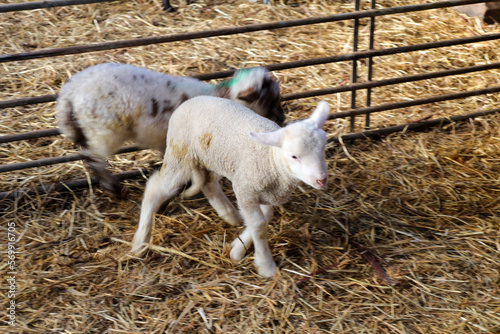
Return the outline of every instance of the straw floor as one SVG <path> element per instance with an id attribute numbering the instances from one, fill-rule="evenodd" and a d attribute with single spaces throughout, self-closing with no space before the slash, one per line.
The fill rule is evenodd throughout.
<path id="1" fill-rule="evenodd" d="M 99 187 L 64 193 L 50 193 L 0 201 L 3 245 L 7 237 L 7 224 L 16 223 L 16 327 L 7 325 L 8 283 L 0 291 L 0 332 L 13 333 L 500 333 L 500 200 L 500 116 L 496 115 L 421 133 L 394 134 L 380 140 L 328 145 L 327 155 L 330 183 L 327 191 L 316 191 L 304 186 L 297 190 L 288 203 L 276 209 L 270 228 L 269 242 L 280 271 L 270 280 L 256 275 L 251 252 L 241 264 L 229 260 L 230 243 L 240 231 L 221 222 L 205 199 L 175 200 L 156 216 L 152 250 L 142 260 L 127 255 L 138 220 L 145 179 L 124 182 L 131 196 L 125 201 L 117 201 L 103 194 Z M 323 15 L 353 10 L 350 1 L 277 1 L 271 6 L 243 1 L 197 0 L 187 7 L 183 1 L 172 3 L 180 8 L 173 14 L 162 13 L 159 0 L 139 0 L 0 14 L 0 55 L 33 50 Z M 199 40 L 0 64 L 0 100 L 56 93 L 68 76 L 94 64 L 111 61 L 129 63 L 172 74 L 186 75 L 299 60 L 351 52 L 351 21 Z M 499 32 L 500 25 L 486 25 L 448 9 L 377 18 L 376 49 Z M 375 80 L 498 61 L 499 42 L 495 41 L 375 58 Z M 373 89 L 373 105 L 499 85 L 499 71 L 490 71 Z M 371 116 L 374 128 L 498 107 L 499 94 L 483 96 L 387 112 Z M 276 72 L 285 94 L 349 83 L 350 63 L 337 63 Z M 0 191 L 91 176 L 81 162 L 0 174 Z M 0 145 L 0 164 L 75 153 L 72 144 L 59 136 Z M 0 135 L 55 127 L 53 103 L 1 110 Z M 289 119 L 304 118 L 320 99 L 328 100 L 333 112 L 350 109 L 349 93 L 285 102 Z M 154 151 L 144 151 L 111 158 L 113 172 L 153 166 L 160 159 Z M 333 120 L 326 125 L 329 136 L 348 132 L 348 120 Z M 361 50 L 367 45 L 368 20 L 361 20 Z M 379 7 L 399 6 L 419 1 L 380 0 Z M 5 279 L 9 270 L 5 247 L 2 251 L 0 272 Z M 365 63 L 360 63 L 360 82 L 366 77 Z M 355 131 L 362 131 L 363 122 L 360 116 Z M 224 190 L 232 197 L 230 185 L 224 181 Z M 363 106 L 364 92 L 359 92 L 359 106 Z"/>

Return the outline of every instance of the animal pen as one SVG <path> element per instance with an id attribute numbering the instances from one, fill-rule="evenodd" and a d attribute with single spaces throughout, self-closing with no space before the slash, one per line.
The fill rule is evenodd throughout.
<path id="1" fill-rule="evenodd" d="M 20 333 L 422 333 L 492 333 L 500 331 L 500 244 L 499 227 L 500 159 L 499 72 L 500 27 L 454 12 L 453 6 L 485 2 L 468 0 L 427 2 L 390 0 L 368 1 L 276 1 L 271 5 L 232 0 L 222 2 L 201 0 L 189 5 L 179 2 L 175 13 L 163 13 L 160 0 L 54 0 L 0 5 L 1 52 L 0 105 L 0 203 L 5 241 L 12 231 L 16 256 L 1 259 L 2 276 L 13 277 L 15 289 L 3 288 L 1 331 Z M 128 146 L 109 161 L 115 173 L 123 180 L 130 193 L 128 200 L 118 201 L 103 194 L 85 167 L 72 144 L 60 136 L 54 120 L 54 103 L 58 89 L 72 74 L 103 61 L 129 63 L 161 72 L 215 81 L 225 78 L 241 67 L 266 66 L 279 79 L 288 120 L 304 118 L 319 99 L 328 101 L 333 111 L 325 127 L 329 140 L 327 151 L 330 185 L 324 193 L 301 187 L 284 206 L 277 209 L 270 224 L 270 245 L 280 270 L 271 280 L 256 276 L 249 255 L 241 264 L 229 261 L 229 243 L 240 231 L 221 222 L 204 198 L 172 201 L 156 218 L 152 249 L 143 260 L 127 255 L 137 223 L 146 177 L 161 158 L 155 152 Z M 230 184 L 223 182 L 225 192 L 231 194 Z"/>

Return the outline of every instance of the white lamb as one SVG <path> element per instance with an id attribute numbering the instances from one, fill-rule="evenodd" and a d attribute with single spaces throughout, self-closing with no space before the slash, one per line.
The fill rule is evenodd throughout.
<path id="1" fill-rule="evenodd" d="M 280 106 L 280 93 L 279 84 L 269 76 L 269 72 L 264 67 L 238 70 L 232 79 L 216 85 L 211 85 L 192 78 L 167 75 L 131 65 L 107 63 L 90 67 L 72 76 L 62 87 L 57 97 L 58 122 L 61 132 L 71 139 L 81 150 L 81 155 L 92 168 L 105 189 L 121 197 L 121 188 L 119 183 L 106 168 L 105 158 L 117 152 L 127 140 L 132 140 L 141 147 L 159 150 L 162 154 L 165 150 L 166 136 L 169 120 L 173 112 L 182 102 L 199 95 L 210 95 L 228 98 L 243 104 L 261 115 L 281 124 L 284 120 L 284 113 Z"/>
<path id="2" fill-rule="evenodd" d="M 145 251 L 150 240 L 154 214 L 160 205 L 180 192 L 188 181 L 192 180 L 192 186 L 183 195 L 191 195 L 201 189 L 219 216 L 232 225 L 241 225 L 241 217 L 222 191 L 218 181 L 223 176 L 231 181 L 242 217 L 246 227 L 241 235 L 232 244 L 231 259 L 241 261 L 252 242 L 255 247 L 255 264 L 260 275 L 267 277 L 272 276 L 276 269 L 267 240 L 267 225 L 273 214 L 273 206 L 283 204 L 301 181 L 317 189 L 325 188 L 327 183 L 327 172 L 325 154 L 326 134 L 321 128 L 329 115 L 329 106 L 325 101 L 320 102 L 310 118 L 290 124 L 283 128 L 235 102 L 215 97 L 203 96 L 191 99 L 180 106 L 171 118 L 167 138 L 168 145 L 161 170 L 152 175 L 147 184 L 141 210 L 140 222 L 132 243 L 132 253 L 140 255 Z"/>

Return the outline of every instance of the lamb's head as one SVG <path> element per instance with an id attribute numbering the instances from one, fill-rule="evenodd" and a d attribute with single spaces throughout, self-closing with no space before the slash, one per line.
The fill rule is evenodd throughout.
<path id="1" fill-rule="evenodd" d="M 285 115 L 280 103 L 281 99 L 279 83 L 270 76 L 268 70 L 263 67 L 255 67 L 236 71 L 232 79 L 221 83 L 220 86 L 227 86 L 229 89 L 229 98 L 242 104 L 251 109 L 262 116 L 267 118 L 275 122 L 281 126 L 285 120 Z"/>
<path id="2" fill-rule="evenodd" d="M 330 108 L 325 101 L 321 101 L 308 119 L 292 123 L 285 127 L 276 131 L 264 133 L 259 133 L 249 132 L 249 136 L 259 143 L 266 145 L 277 147 L 279 158 L 288 168 L 294 177 L 317 189 L 325 188 L 327 184 L 327 169 L 325 157 L 326 134 L 321 128 L 328 117 Z"/>

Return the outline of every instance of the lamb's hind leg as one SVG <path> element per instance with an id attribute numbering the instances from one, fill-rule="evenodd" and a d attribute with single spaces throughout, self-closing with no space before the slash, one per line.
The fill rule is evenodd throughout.
<path id="1" fill-rule="evenodd" d="M 230 224 L 234 226 L 239 226 L 242 224 L 242 220 L 240 216 L 235 208 L 223 192 L 221 188 L 219 183 L 220 177 L 213 173 L 209 173 L 205 180 L 205 182 L 202 187 L 202 191 L 207 198 L 211 205 L 216 211 L 220 217 Z"/>
<path id="2" fill-rule="evenodd" d="M 273 206 L 271 205 L 260 205 L 260 207 L 268 223 L 271 219 L 272 219 L 274 211 Z"/>
<path id="3" fill-rule="evenodd" d="M 163 168 L 151 176 L 147 183 L 144 196 L 141 207 L 140 221 L 132 243 L 132 253 L 139 256 L 143 254 L 149 244 L 154 220 L 154 214 L 163 203 L 179 193 L 182 188 L 189 179 L 190 173 L 189 169 L 178 166 L 175 168 Z"/>
<path id="4" fill-rule="evenodd" d="M 84 153 L 82 153 L 83 160 L 91 167 L 95 175 L 100 182 L 103 188 L 108 192 L 120 199 L 126 196 L 122 187 L 118 178 L 114 175 L 106 168 L 107 164 L 104 159 L 99 157 Z"/>

